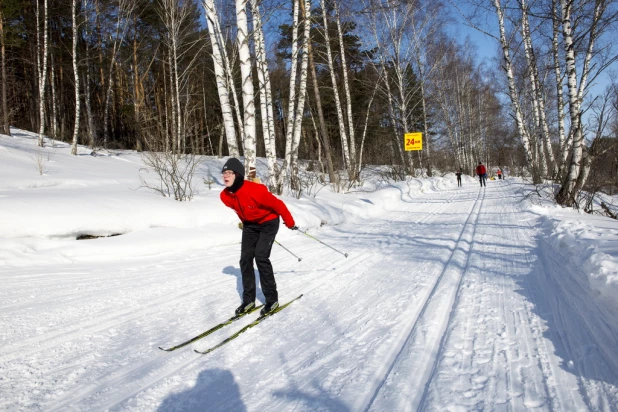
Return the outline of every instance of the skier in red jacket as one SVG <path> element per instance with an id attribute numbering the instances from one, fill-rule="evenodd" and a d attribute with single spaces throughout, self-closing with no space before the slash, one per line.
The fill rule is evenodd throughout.
<path id="1" fill-rule="evenodd" d="M 476 172 L 479 177 L 481 187 L 486 186 L 486 167 L 480 161 L 476 169 Z"/>
<path id="2" fill-rule="evenodd" d="M 255 276 L 253 264 L 254 258 L 257 265 L 260 277 L 260 285 L 267 301 L 261 311 L 263 315 L 279 307 L 277 289 L 272 266 L 269 259 L 273 243 L 279 228 L 280 221 L 279 216 L 283 218 L 284 224 L 293 231 L 298 229 L 291 214 L 284 203 L 269 192 L 265 185 L 244 180 L 244 167 L 238 159 L 230 158 L 223 167 L 222 173 L 225 189 L 221 192 L 220 197 L 223 203 L 234 210 L 242 222 L 242 236 L 240 266 L 242 275 L 243 293 L 243 302 L 236 310 L 237 315 L 255 308 L 256 291 Z"/>

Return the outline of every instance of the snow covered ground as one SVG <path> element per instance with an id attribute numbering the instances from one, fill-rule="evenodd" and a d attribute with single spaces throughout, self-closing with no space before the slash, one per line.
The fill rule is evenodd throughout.
<path id="1" fill-rule="evenodd" d="M 239 237 L 236 214 L 219 203 L 220 169 L 225 159 L 206 159 L 197 173 L 216 181 L 211 190 L 204 184 L 193 202 L 176 202 L 139 187 L 139 173 L 144 173 L 140 155 L 130 151 L 93 156 L 83 147 L 75 158 L 66 145 L 37 149 L 34 134 L 14 129 L 14 137 L 0 137 L 0 410 L 88 411 L 319 411 L 618 410 L 618 221 L 578 214 L 566 209 L 534 206 L 523 199 L 528 186 L 515 180 L 489 181 L 485 190 L 469 177 L 458 189 L 453 175 L 382 186 L 369 177 L 363 189 L 344 195 L 321 190 L 316 197 L 284 198 L 301 229 L 348 254 L 347 258 L 304 235 L 281 227 L 277 240 L 302 258 L 301 262 L 276 245 L 271 256 L 282 302 L 304 293 L 302 299 L 209 355 L 197 355 L 193 350 L 211 347 L 256 317 L 252 315 L 182 349 L 167 353 L 156 348 L 181 342 L 228 318 L 240 300 Z M 120 236 L 75 240 L 80 235 Z"/>

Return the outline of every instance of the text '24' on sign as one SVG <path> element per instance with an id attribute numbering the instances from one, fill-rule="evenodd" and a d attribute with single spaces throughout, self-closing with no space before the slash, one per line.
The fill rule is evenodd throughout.
<path id="1" fill-rule="evenodd" d="M 422 133 L 418 132 L 419 133 L 406 133 L 404 136 L 404 146 L 406 151 L 415 151 L 422 150 Z"/>

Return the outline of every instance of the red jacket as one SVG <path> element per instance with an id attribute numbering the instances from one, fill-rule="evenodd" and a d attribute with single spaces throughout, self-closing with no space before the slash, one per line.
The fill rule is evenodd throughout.
<path id="1" fill-rule="evenodd" d="M 285 225 L 289 228 L 295 226 L 294 219 L 284 203 L 269 192 L 265 185 L 248 181 L 244 181 L 243 185 L 235 193 L 231 193 L 227 188 L 221 192 L 220 197 L 223 203 L 234 210 L 242 222 L 263 223 L 281 216 Z"/>
<path id="2" fill-rule="evenodd" d="M 477 166 L 476 171 L 477 175 L 481 176 L 485 174 L 486 174 L 486 168 L 483 164 Z"/>

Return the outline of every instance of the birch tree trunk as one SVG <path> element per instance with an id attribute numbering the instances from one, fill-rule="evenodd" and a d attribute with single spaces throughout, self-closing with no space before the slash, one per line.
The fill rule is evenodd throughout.
<path id="1" fill-rule="evenodd" d="M 361 141 L 359 149 L 356 173 L 357 177 L 357 181 L 359 180 L 362 167 L 363 150 L 369 122 L 371 107 L 380 84 L 379 78 L 375 86 L 371 97 L 367 106 L 367 108 Z"/>
<path id="2" fill-rule="evenodd" d="M 289 91 L 289 96 L 286 126 L 286 135 L 285 156 L 282 167 L 277 179 L 276 192 L 281 194 L 283 189 L 283 183 L 288 174 L 288 170 L 292 161 L 293 140 L 294 132 L 294 119 L 296 103 L 296 80 L 298 61 L 298 38 L 299 16 L 300 0 L 294 0 L 293 11 L 292 18 L 293 16 L 292 34 L 290 72 Z"/>
<path id="3" fill-rule="evenodd" d="M 540 139 L 543 151 L 547 156 L 548 164 L 553 176 L 557 175 L 557 169 L 555 159 L 551 145 L 549 129 L 546 117 L 546 107 L 544 94 L 542 88 L 538 70 L 536 55 L 532 44 L 532 40 L 528 17 L 529 13 L 529 8 L 525 0 L 519 0 L 522 17 L 522 37 L 524 44 L 524 51 L 529 68 L 530 84 L 532 91 L 532 96 L 534 111 L 536 119 L 538 138 Z M 543 156 L 541 164 L 541 174 L 548 170 L 545 166 L 545 157 Z"/>
<path id="4" fill-rule="evenodd" d="M 73 37 L 72 48 L 72 57 L 74 74 L 75 88 L 75 120 L 72 140 L 71 153 L 73 155 L 77 155 L 78 134 L 80 121 L 80 83 L 77 54 L 78 33 L 77 14 L 77 0 L 72 0 L 72 33 Z"/>
<path id="5" fill-rule="evenodd" d="M 498 19 L 500 35 L 500 43 L 503 51 L 504 67 L 507 76 L 510 100 L 513 112 L 515 116 L 516 126 L 524 148 L 525 158 L 525 163 L 527 168 L 532 171 L 533 181 L 536 184 L 540 183 L 540 178 L 538 175 L 537 169 L 533 162 L 532 152 L 530 145 L 530 138 L 523 122 L 523 117 L 519 103 L 519 98 L 514 79 L 509 47 L 506 37 L 504 21 L 504 16 L 500 0 L 492 0 Z"/>
<path id="6" fill-rule="evenodd" d="M 400 137 L 402 135 L 402 131 L 398 127 L 399 123 L 395 114 L 395 112 L 393 100 L 393 96 L 390 85 L 390 81 L 388 73 L 388 69 L 382 55 L 381 59 L 382 67 L 384 74 L 384 80 L 388 102 L 388 110 L 392 125 L 394 133 L 393 134 L 393 144 L 397 147 L 397 151 L 400 157 L 402 167 L 407 169 L 408 167 L 402 147 Z M 412 170 L 408 170 L 408 174 L 412 173 Z"/>
<path id="7" fill-rule="evenodd" d="M 421 81 L 420 85 L 422 114 L 423 132 L 423 136 L 425 140 L 425 146 L 426 164 L 427 176 L 432 178 L 433 174 L 432 169 L 430 139 L 429 134 L 427 112 L 427 98 L 425 90 L 424 81 L 424 77 L 421 72 Z"/>
<path id="8" fill-rule="evenodd" d="M 310 16 L 310 0 L 304 0 L 303 13 L 304 28 L 302 50 L 302 57 L 298 100 L 298 104 L 296 110 L 292 147 L 291 166 L 293 179 L 298 179 L 298 150 L 301 137 L 301 131 L 303 115 L 305 106 L 306 88 L 308 73 L 308 45 L 310 41 L 310 27 L 311 23 Z"/>
<path id="9" fill-rule="evenodd" d="M 553 0 L 552 11 L 552 24 L 553 28 L 552 45 L 553 68 L 556 80 L 556 98 L 558 121 L 559 148 L 560 152 L 558 166 L 558 176 L 562 179 L 565 174 L 567 161 L 570 150 L 570 139 L 567 140 L 565 136 L 564 119 L 564 108 L 565 106 L 563 94 L 563 79 L 561 71 L 559 53 L 559 31 L 560 21 L 557 15 L 557 8 L 558 0 Z"/>
<path id="10" fill-rule="evenodd" d="M 348 69 L 346 61 L 346 50 L 343 38 L 343 31 L 341 25 L 339 10 L 339 6 L 336 0 L 333 0 L 335 10 L 336 20 L 340 50 L 340 55 L 343 74 L 343 86 L 345 91 L 349 139 L 350 163 L 349 167 L 350 177 L 351 180 L 357 180 L 357 176 L 355 164 L 356 164 L 356 150 L 353 115 L 348 74 Z"/>
<path id="11" fill-rule="evenodd" d="M 233 66 L 228 55 L 226 46 L 227 42 L 223 35 L 223 32 L 217 19 L 215 22 L 216 28 L 215 33 L 217 34 L 221 53 L 228 90 L 232 97 L 234 103 L 233 106 L 236 116 L 239 135 L 241 139 L 241 146 L 244 146 L 244 123 L 243 116 L 240 109 L 241 105 L 238 98 L 233 75 Z"/>
<path id="12" fill-rule="evenodd" d="M 224 65 L 221 50 L 224 46 L 218 39 L 222 37 L 219 30 L 218 17 L 214 2 L 213 0 L 204 0 L 203 5 L 205 10 L 208 30 L 212 48 L 212 57 L 213 61 L 217 87 L 223 119 L 223 124 L 227 141 L 229 154 L 232 157 L 239 157 L 239 150 L 236 139 L 236 134 L 233 117 L 231 104 L 230 103 L 227 76 L 224 69 Z"/>
<path id="13" fill-rule="evenodd" d="M 58 137 L 58 114 L 57 114 L 59 106 L 56 91 L 56 84 L 55 69 L 54 54 L 53 49 L 50 53 L 50 80 L 51 102 L 51 107 L 52 111 L 51 118 L 51 129 L 50 136 L 52 140 L 52 145 L 54 144 L 53 140 Z"/>
<path id="14" fill-rule="evenodd" d="M 276 172 L 276 148 L 274 119 L 272 107 L 272 102 L 271 85 L 266 52 L 261 16 L 257 0 L 251 0 L 255 48 L 260 98 L 260 109 L 262 121 L 262 131 L 264 140 L 268 169 L 268 179 L 267 184 L 271 189 L 275 186 Z"/>
<path id="15" fill-rule="evenodd" d="M 325 3 L 325 0 L 320 0 L 320 4 L 322 9 L 322 13 L 324 26 L 324 35 L 327 52 L 327 60 L 330 74 L 337 112 L 338 123 L 340 131 L 342 146 L 342 150 L 345 163 L 345 167 L 349 174 L 354 174 L 354 170 L 351 167 L 350 151 L 348 145 L 348 139 L 346 131 L 346 127 L 343 115 L 342 106 L 340 100 L 338 86 L 334 67 L 331 47 L 330 43 L 329 28 Z"/>
<path id="16" fill-rule="evenodd" d="M 324 142 L 324 149 L 329 177 L 329 181 L 332 183 L 338 183 L 338 175 L 335 173 L 332 156 L 332 151 L 329 132 L 326 126 L 317 77 L 316 69 L 313 54 L 312 43 L 311 40 L 308 44 L 309 63 L 312 76 L 313 87 L 316 103 L 321 136 Z"/>
<path id="17" fill-rule="evenodd" d="M 40 7 L 39 0 L 36 0 L 37 40 L 37 59 L 39 95 L 39 134 L 38 145 L 41 147 L 45 146 L 43 137 L 45 122 L 45 94 L 48 58 L 48 0 L 44 0 L 43 44 L 41 48 Z"/>
<path id="18" fill-rule="evenodd" d="M 141 78 L 139 68 L 137 53 L 137 40 L 134 35 L 133 42 L 133 62 L 132 64 L 133 90 L 134 111 L 135 115 L 134 119 L 135 123 L 136 150 L 141 151 L 143 150 L 142 144 L 141 127 L 142 120 L 141 115 L 142 113 L 141 108 L 143 104 L 143 95 L 141 92 Z"/>
<path id="19" fill-rule="evenodd" d="M 91 149 L 94 149 L 95 138 L 97 133 L 92 110 L 91 101 L 92 97 L 90 83 L 91 85 L 91 65 L 87 63 L 86 76 L 84 83 L 85 99 L 88 131 L 88 144 Z M 88 40 L 90 36 L 89 23 L 89 18 L 86 16 L 85 23 L 85 36 Z M 89 43 L 87 40 L 85 47 L 85 58 L 88 63 L 90 60 L 90 52 Z M 83 2 L 83 9 L 88 15 L 89 13 L 88 0 Z"/>
<path id="20" fill-rule="evenodd" d="M 245 165 L 246 173 L 249 178 L 255 178 L 256 174 L 256 127 L 254 93 L 253 86 L 251 57 L 249 47 L 249 37 L 247 13 L 247 0 L 236 0 L 237 41 L 240 62 L 243 106 L 244 136 L 244 147 Z"/>
<path id="21" fill-rule="evenodd" d="M 120 0 L 117 7 L 116 25 L 113 43 L 111 50 L 110 60 L 105 97 L 104 104 L 103 131 L 103 147 L 107 147 L 107 143 L 109 139 L 109 116 L 112 92 L 113 92 L 113 82 L 114 72 L 116 65 L 116 58 L 125 35 L 127 26 L 127 22 L 137 4 L 132 0 Z"/>
<path id="22" fill-rule="evenodd" d="M 175 132 L 176 138 L 176 145 L 178 153 L 182 153 L 184 146 L 184 137 L 182 131 L 182 108 L 180 96 L 180 91 L 178 67 L 178 58 L 179 26 L 180 22 L 177 13 L 177 9 L 173 3 L 170 8 L 174 13 L 170 21 L 172 31 L 171 42 L 171 52 L 172 64 L 170 68 L 173 91 L 174 99 L 176 106 L 174 109 L 175 113 L 175 122 L 176 128 Z"/>
<path id="23" fill-rule="evenodd" d="M 588 44 L 582 65 L 582 71 L 579 88 L 577 84 L 577 67 L 574 46 L 573 30 L 571 24 L 573 3 L 569 0 L 561 0 L 562 32 L 564 40 L 566 67 L 566 71 L 568 82 L 569 108 L 571 128 L 569 135 L 573 135 L 573 142 L 571 160 L 568 173 L 562 186 L 556 197 L 557 202 L 565 206 L 571 206 L 576 203 L 577 187 L 582 165 L 584 146 L 584 137 L 581 122 L 581 105 L 590 69 L 590 65 L 596 40 L 598 35 L 598 24 L 608 4 L 601 0 L 596 0 L 588 34 Z M 580 180 L 582 188 L 587 175 Z"/>
<path id="24" fill-rule="evenodd" d="M 180 29 L 183 19 L 183 12 L 179 8 L 178 2 L 174 0 L 159 0 L 159 14 L 165 28 L 164 43 L 167 48 L 168 65 L 170 82 L 169 87 L 171 115 L 172 149 L 173 153 L 179 153 L 183 152 L 184 138 L 182 131 L 182 109 L 180 95 L 179 75 L 178 69 L 180 34 Z"/>
<path id="25" fill-rule="evenodd" d="M 0 48 L 1 70 L 1 84 L 2 92 L 1 90 L 2 108 L 2 129 L 1 127 L 0 132 L 6 135 L 10 135 L 10 124 L 8 108 L 7 97 L 7 76 L 6 65 L 5 42 L 5 38 L 3 22 L 3 15 L 0 7 Z"/>

